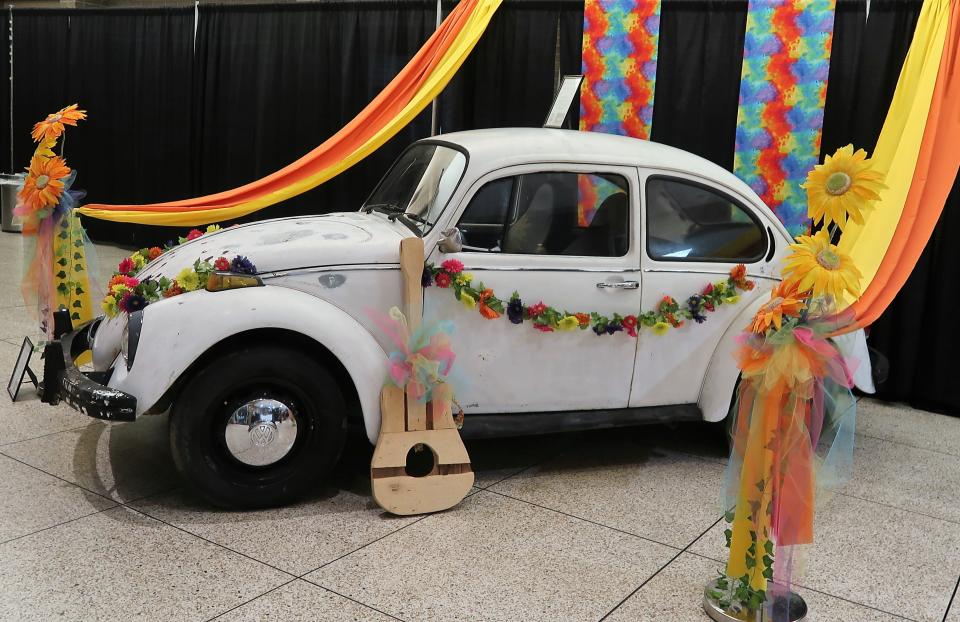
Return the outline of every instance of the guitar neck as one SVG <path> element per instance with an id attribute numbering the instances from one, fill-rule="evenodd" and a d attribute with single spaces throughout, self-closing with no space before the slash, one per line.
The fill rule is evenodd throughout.
<path id="1" fill-rule="evenodd" d="M 404 312 L 411 335 L 421 325 L 423 292 L 422 283 L 422 274 L 424 267 L 425 254 L 423 240 L 415 237 L 401 239 L 400 250 L 400 264 L 403 281 L 403 290 Z"/>

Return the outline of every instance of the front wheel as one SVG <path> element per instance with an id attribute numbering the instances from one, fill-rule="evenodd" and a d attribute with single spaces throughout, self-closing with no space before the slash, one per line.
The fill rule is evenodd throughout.
<path id="1" fill-rule="evenodd" d="M 262 508 L 290 503 L 320 483 L 339 459 L 346 437 L 346 405 L 335 380 L 323 365 L 299 351 L 281 347 L 251 346 L 224 355 L 211 361 L 189 380 L 173 406 L 170 418 L 170 438 L 172 455 L 179 472 L 196 491 L 214 504 L 236 508 Z"/>

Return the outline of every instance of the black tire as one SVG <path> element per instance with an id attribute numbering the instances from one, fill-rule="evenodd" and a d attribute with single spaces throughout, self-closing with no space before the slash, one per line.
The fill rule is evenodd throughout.
<path id="1" fill-rule="evenodd" d="M 344 399 L 332 374 L 313 358 L 291 348 L 257 345 L 226 354 L 211 361 L 190 379 L 175 401 L 170 416 L 170 434 L 171 452 L 177 469 L 192 488 L 215 505 L 233 508 L 263 508 L 288 504 L 319 485 L 337 462 L 346 440 L 347 411 Z M 287 403 L 295 413 L 297 422 L 296 440 L 286 455 L 275 463 L 264 466 L 250 466 L 235 458 L 228 449 L 224 434 L 229 417 L 238 404 L 255 397 L 270 397 Z"/>

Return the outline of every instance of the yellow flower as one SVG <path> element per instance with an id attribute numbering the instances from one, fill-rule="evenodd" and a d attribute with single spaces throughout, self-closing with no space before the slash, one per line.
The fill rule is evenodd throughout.
<path id="1" fill-rule="evenodd" d="M 193 291 L 199 288 L 200 284 L 199 276 L 197 274 L 190 266 L 180 271 L 175 278 L 178 284 L 186 291 Z"/>
<path id="2" fill-rule="evenodd" d="M 737 304 L 740 300 L 740 296 L 738 295 L 735 295 L 724 298 L 724 302 L 727 304 Z"/>
<path id="3" fill-rule="evenodd" d="M 136 269 L 139 270 L 143 268 L 146 264 L 146 260 L 143 255 L 138 252 L 131 256 L 131 258 L 134 264 Z"/>
<path id="4" fill-rule="evenodd" d="M 129 289 L 126 285 L 122 284 L 115 284 L 110 288 L 110 292 L 114 294 L 120 294 L 129 291 Z"/>
<path id="5" fill-rule="evenodd" d="M 844 292 L 849 292 L 854 299 L 860 296 L 860 280 L 862 276 L 851 258 L 831 243 L 827 230 L 822 230 L 813 236 L 799 236 L 796 243 L 789 246 L 793 251 L 785 260 L 783 271 L 784 280 L 789 282 L 800 291 L 811 291 L 814 298 L 829 294 L 839 303 L 843 298 Z"/>
<path id="6" fill-rule="evenodd" d="M 671 325 L 666 322 L 660 321 L 653 325 L 651 329 L 653 333 L 659 336 L 665 335 L 669 330 Z"/>
<path id="7" fill-rule="evenodd" d="M 462 286 L 469 286 L 473 279 L 472 273 L 466 272 L 462 272 L 455 277 L 455 281 Z"/>
<path id="8" fill-rule="evenodd" d="M 835 221 L 842 230 L 849 218 L 859 224 L 865 223 L 861 210 L 870 207 L 870 203 L 880 198 L 878 192 L 886 188 L 883 182 L 884 176 L 879 172 L 873 169 L 871 160 L 867 158 L 866 152 L 861 149 L 854 152 L 851 144 L 839 149 L 831 156 L 827 156 L 823 164 L 815 166 L 802 186 L 807 189 L 808 205 L 808 214 L 815 223 L 823 218 L 824 227 Z"/>
<path id="9" fill-rule="evenodd" d="M 206 229 L 206 233 L 213 233 L 221 230 L 221 226 L 214 224 L 210 224 Z"/>
<path id="10" fill-rule="evenodd" d="M 564 331 L 570 331 L 579 328 L 580 324 L 579 319 L 575 316 L 568 315 L 564 317 L 558 321 L 558 326 L 559 330 Z"/>
<path id="11" fill-rule="evenodd" d="M 467 309 L 474 309 L 476 306 L 476 300 L 469 294 L 465 292 L 461 292 L 460 301 Z"/>
<path id="12" fill-rule="evenodd" d="M 107 316 L 111 318 L 117 316 L 118 309 L 116 301 L 112 296 L 108 296 L 103 299 L 101 306 L 104 312 Z"/>

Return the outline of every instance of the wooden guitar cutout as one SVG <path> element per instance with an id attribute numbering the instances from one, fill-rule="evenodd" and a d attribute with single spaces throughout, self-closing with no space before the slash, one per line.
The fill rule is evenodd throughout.
<path id="1" fill-rule="evenodd" d="M 396 515 L 409 515 L 440 511 L 457 505 L 471 489 L 474 479 L 469 457 L 455 424 L 449 406 L 442 412 L 433 412 L 429 405 L 410 398 L 402 388 L 388 384 L 383 387 L 381 394 L 381 429 L 371 464 L 372 497 L 385 510 Z M 419 327 L 422 314 L 422 272 L 424 268 L 424 246 L 421 238 L 404 238 L 399 247 L 406 321 L 412 335 Z M 408 456 L 417 445 L 422 445 L 422 451 L 432 452 L 432 469 L 423 476 L 410 475 Z"/>

